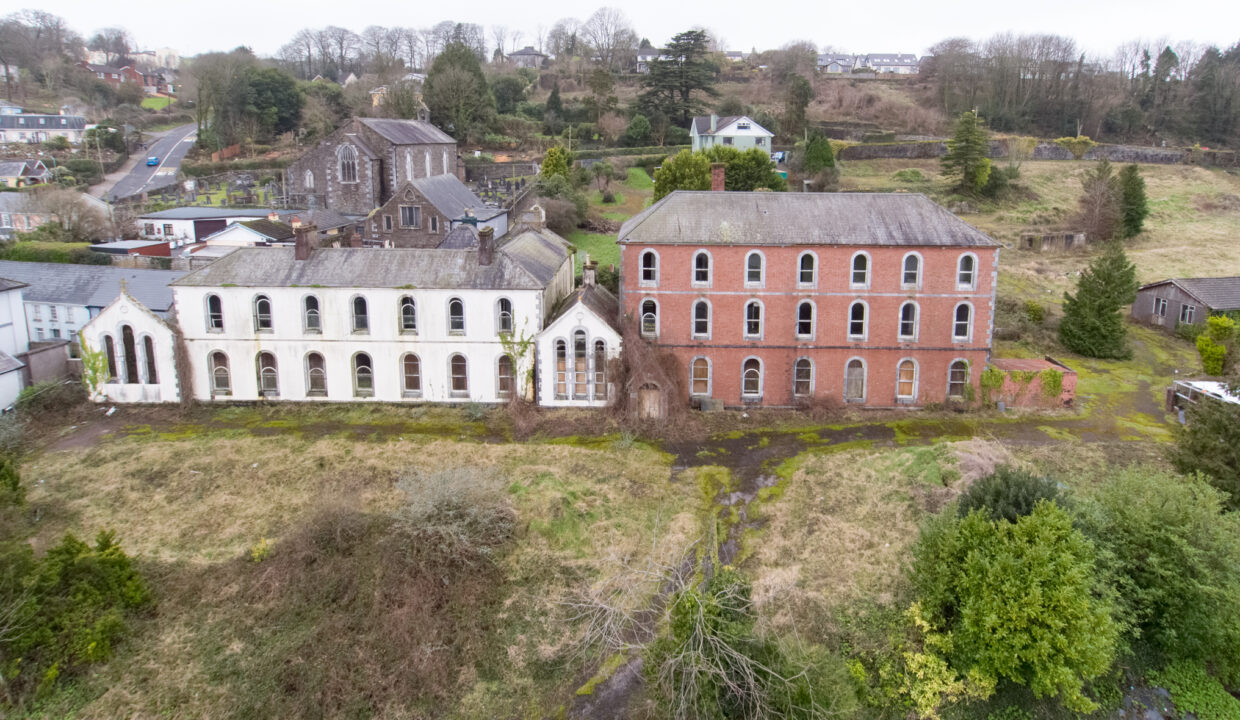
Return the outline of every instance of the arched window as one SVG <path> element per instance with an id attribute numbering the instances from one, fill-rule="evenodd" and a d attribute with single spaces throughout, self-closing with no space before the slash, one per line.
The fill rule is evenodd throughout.
<path id="1" fill-rule="evenodd" d="M 357 150 L 351 145 L 346 144 L 340 146 L 338 153 L 339 165 L 339 177 L 341 182 L 348 183 L 357 182 L 358 178 L 357 157 Z"/>
<path id="2" fill-rule="evenodd" d="M 799 358 L 794 365 L 794 373 L 793 394 L 797 397 L 806 397 L 811 395 L 813 387 L 813 368 L 812 361 L 808 358 Z"/>
<path id="3" fill-rule="evenodd" d="M 497 302 L 497 334 L 511 334 L 513 331 L 513 313 L 512 302 L 506 298 L 500 298 Z"/>
<path id="4" fill-rule="evenodd" d="M 799 259 L 798 278 L 798 283 L 803 286 L 812 286 L 816 284 L 816 256 L 811 252 L 806 252 L 801 254 Z"/>
<path id="5" fill-rule="evenodd" d="M 850 305 L 848 335 L 850 340 L 865 340 L 867 333 L 866 306 L 864 302 L 858 301 Z"/>
<path id="6" fill-rule="evenodd" d="M 409 296 L 402 296 L 400 300 L 400 332 L 403 334 L 417 334 L 417 318 L 416 305 L 414 299 Z"/>
<path id="7" fill-rule="evenodd" d="M 515 386 L 514 370 L 512 358 L 509 355 L 505 354 L 499 357 L 497 363 L 497 396 L 502 399 L 508 399 L 514 396 Z"/>
<path id="8" fill-rule="evenodd" d="M 658 310 L 657 303 L 652 299 L 647 299 L 642 301 L 641 308 L 641 336 L 648 338 L 656 338 L 658 333 Z"/>
<path id="9" fill-rule="evenodd" d="M 305 363 L 307 396 L 314 397 L 327 396 L 326 369 L 324 356 L 316 352 L 307 353 Z"/>
<path id="10" fill-rule="evenodd" d="M 641 283 L 653 284 L 658 282 L 658 256 L 653 250 L 646 250 L 640 255 L 641 279 Z"/>
<path id="11" fill-rule="evenodd" d="M 747 398 L 759 398 L 762 394 L 762 389 L 763 381 L 761 361 L 756 358 L 749 358 L 743 362 L 742 379 L 742 397 Z"/>
<path id="12" fill-rule="evenodd" d="M 127 384 L 135 384 L 139 383 L 138 369 L 138 362 L 135 339 L 132 327 L 125 325 L 122 328 L 122 350 L 124 365 L 125 376 L 121 381 Z"/>
<path id="13" fill-rule="evenodd" d="M 321 313 L 319 299 L 315 296 L 311 295 L 303 298 L 303 319 L 304 331 L 308 334 L 318 334 L 322 332 Z"/>
<path id="14" fill-rule="evenodd" d="M 449 156 L 448 152 L 445 148 L 442 153 L 442 162 L 443 174 L 449 174 Z"/>
<path id="15" fill-rule="evenodd" d="M 916 303 L 910 301 L 902 304 L 900 309 L 899 326 L 899 340 L 910 341 L 916 339 L 918 332 L 918 307 Z"/>
<path id="16" fill-rule="evenodd" d="M 761 286 L 764 281 L 764 257 L 759 251 L 750 251 L 746 257 L 746 272 L 745 281 L 747 286 Z"/>
<path id="17" fill-rule="evenodd" d="M 431 154 L 429 149 L 424 152 L 424 177 L 431 177 Z"/>
<path id="18" fill-rule="evenodd" d="M 231 395 L 230 369 L 227 356 L 221 350 L 210 353 L 209 364 L 211 372 L 211 387 L 213 395 Z"/>
<path id="19" fill-rule="evenodd" d="M 744 337 L 752 339 L 761 337 L 763 325 L 762 320 L 762 307 L 761 303 L 755 300 L 747 303 L 745 309 L 745 314 Z"/>
<path id="20" fill-rule="evenodd" d="M 692 333 L 695 338 L 708 338 L 710 335 L 710 308 L 709 303 L 705 300 L 699 300 L 694 303 L 693 310 L 693 331 Z"/>
<path id="21" fill-rule="evenodd" d="M 453 335 L 461 335 L 465 334 L 465 318 L 463 301 L 458 298 L 451 298 L 448 303 L 449 317 L 449 333 Z"/>
<path id="22" fill-rule="evenodd" d="M 254 298 L 253 305 L 254 328 L 256 332 L 271 332 L 273 327 L 271 301 L 266 295 L 259 295 Z"/>
<path id="23" fill-rule="evenodd" d="M 919 255 L 915 253 L 909 253 L 904 257 L 901 284 L 904 289 L 912 289 L 919 288 L 921 283 L 921 259 Z"/>
<path id="24" fill-rule="evenodd" d="M 711 259 L 709 253 L 704 250 L 700 250 L 694 254 L 693 273 L 692 283 L 696 285 L 707 286 L 711 283 Z"/>
<path id="25" fill-rule="evenodd" d="M 813 337 L 814 331 L 814 307 L 812 302 L 808 301 L 802 301 L 797 307 L 796 334 L 799 339 L 808 339 Z"/>
<path id="26" fill-rule="evenodd" d="M 274 397 L 279 395 L 277 362 L 274 354 L 269 352 L 259 352 L 256 358 L 256 366 L 259 394 L 264 397 Z"/>
<path id="27" fill-rule="evenodd" d="M 224 328 L 224 321 L 221 298 L 217 295 L 213 294 L 206 295 L 206 325 L 208 332 L 223 332 Z"/>
<path id="28" fill-rule="evenodd" d="M 690 394 L 696 396 L 709 396 L 711 392 L 711 371 L 709 359 L 703 357 L 699 357 L 692 360 L 691 365 L 691 375 Z"/>
<path id="29" fill-rule="evenodd" d="M 143 336 L 143 341 L 146 369 L 146 382 L 149 384 L 159 384 L 158 375 L 157 371 L 153 340 L 150 335 Z"/>
<path id="30" fill-rule="evenodd" d="M 869 255 L 863 252 L 859 252 L 854 255 L 852 259 L 851 268 L 850 285 L 855 288 L 864 288 L 869 286 L 870 282 L 870 260 Z"/>
<path id="31" fill-rule="evenodd" d="M 304 189 L 307 191 L 313 191 L 315 188 L 315 180 L 313 171 L 308 169 L 304 172 L 303 181 Z"/>
<path id="32" fill-rule="evenodd" d="M 588 371 L 588 358 L 586 333 L 582 330 L 576 330 L 573 335 L 573 399 L 586 399 L 588 395 L 589 378 Z"/>
<path id="33" fill-rule="evenodd" d="M 407 180 L 413 180 L 415 177 L 414 158 L 413 149 L 407 149 L 405 153 L 405 172 Z"/>
<path id="34" fill-rule="evenodd" d="M 107 371 L 108 375 L 107 382 L 116 382 L 117 378 L 117 366 L 114 339 L 109 335 L 104 335 L 104 346 L 107 363 Z"/>
<path id="35" fill-rule="evenodd" d="M 567 346 L 565 341 L 561 339 L 556 341 L 555 346 L 555 397 L 558 399 L 567 399 Z"/>
<path id="36" fill-rule="evenodd" d="M 451 395 L 454 397 L 468 397 L 468 384 L 467 363 L 465 357 L 459 354 L 453 354 L 450 359 L 449 364 L 451 387 Z"/>
<path id="37" fill-rule="evenodd" d="M 401 369 L 402 377 L 402 394 L 406 397 L 416 397 L 422 395 L 420 358 L 416 354 L 408 353 L 403 356 Z"/>
<path id="38" fill-rule="evenodd" d="M 374 375 L 371 357 L 365 353 L 358 353 L 352 358 L 353 372 L 354 396 L 359 397 L 370 397 L 374 395 Z"/>
<path id="39" fill-rule="evenodd" d="M 916 362 L 911 359 L 905 359 L 898 364 L 897 371 L 897 390 L 896 395 L 898 400 L 907 401 L 911 401 L 916 399 L 917 391 L 917 367 Z"/>
<path id="40" fill-rule="evenodd" d="M 606 365 L 607 361 L 606 352 L 606 343 L 602 340 L 596 340 L 594 344 L 594 355 L 593 359 L 594 367 L 594 387 L 593 396 L 595 400 L 605 400 L 607 397 L 606 380 Z"/>
<path id="41" fill-rule="evenodd" d="M 368 333 L 369 329 L 368 310 L 367 302 L 363 296 L 355 296 L 352 301 L 352 331 L 355 333 Z"/>
<path id="42" fill-rule="evenodd" d="M 966 289 L 970 290 L 975 289 L 976 277 L 976 267 L 977 261 L 975 256 L 971 254 L 965 254 L 960 257 L 958 262 L 957 283 L 957 289 Z"/>
<path id="43" fill-rule="evenodd" d="M 854 358 L 847 363 L 845 375 L 844 398 L 846 402 L 864 402 L 866 394 L 866 371 L 864 361 L 858 358 Z"/>
<path id="44" fill-rule="evenodd" d="M 969 370 L 967 361 L 961 360 L 956 360 L 949 367 L 948 397 L 954 399 L 961 399 L 965 396 L 966 388 L 969 382 Z"/>
<path id="45" fill-rule="evenodd" d="M 956 308 L 954 313 L 953 334 L 953 341 L 969 341 L 971 338 L 972 324 L 972 307 L 967 303 L 961 303 Z"/>

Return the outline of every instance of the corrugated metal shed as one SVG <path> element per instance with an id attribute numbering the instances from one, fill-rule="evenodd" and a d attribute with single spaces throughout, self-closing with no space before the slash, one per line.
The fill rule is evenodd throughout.
<path id="1" fill-rule="evenodd" d="M 133 297 L 156 313 L 163 314 L 172 306 L 173 298 L 169 284 L 186 273 L 177 271 L 137 269 L 106 266 L 8 261 L 0 261 L 0 277 L 27 283 L 28 287 L 23 294 L 26 301 L 66 304 L 103 308 L 119 296 L 121 280 L 125 280 L 128 290 Z"/>
<path id="2" fill-rule="evenodd" d="M 455 144 L 454 139 L 430 123 L 416 120 L 369 118 L 360 118 L 360 122 L 394 144 L 400 145 L 415 144 Z"/>
<path id="3" fill-rule="evenodd" d="M 996 246 L 996 242 L 922 194 L 733 192 L 675 191 L 622 225 L 619 243 L 721 245 L 807 245 Z"/>

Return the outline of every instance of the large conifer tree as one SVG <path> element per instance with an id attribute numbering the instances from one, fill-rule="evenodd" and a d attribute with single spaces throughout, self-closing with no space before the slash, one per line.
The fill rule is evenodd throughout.
<path id="1" fill-rule="evenodd" d="M 1118 242 L 1110 242 L 1103 254 L 1081 273 L 1075 294 L 1064 293 L 1064 317 L 1059 328 L 1060 341 L 1070 350 L 1084 356 L 1098 358 L 1124 358 L 1131 355 L 1126 343 L 1126 330 L 1119 310 L 1135 300 L 1137 286 L 1134 267 Z"/>
<path id="2" fill-rule="evenodd" d="M 991 170 L 991 162 L 989 158 L 989 137 L 976 113 L 970 111 L 961 114 L 957 121 L 953 138 L 947 141 L 947 153 L 940 159 L 945 176 L 956 179 L 952 189 L 971 195 L 979 193 L 986 186 Z"/>

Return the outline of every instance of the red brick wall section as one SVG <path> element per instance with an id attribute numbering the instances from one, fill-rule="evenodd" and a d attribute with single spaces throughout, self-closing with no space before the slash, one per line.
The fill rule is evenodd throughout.
<path id="1" fill-rule="evenodd" d="M 688 386 L 689 363 L 698 356 L 711 360 L 711 395 L 732 407 L 756 402 L 741 397 L 742 364 L 750 356 L 762 360 L 763 390 L 757 403 L 770 406 L 794 405 L 801 400 L 793 395 L 793 366 L 798 357 L 813 360 L 813 398 L 843 401 L 845 367 L 851 358 L 862 358 L 866 367 L 865 405 L 879 407 L 944 402 L 947 398 L 949 366 L 958 359 L 969 362 L 969 382 L 975 387 L 988 360 L 993 324 L 993 294 L 998 265 L 998 248 L 878 246 L 794 246 L 774 247 L 655 245 L 623 244 L 621 301 L 625 313 L 637 318 L 643 299 L 657 301 L 659 321 L 657 343 L 677 355 Z M 898 336 L 900 307 L 910 299 L 920 306 L 916 341 L 901 341 Z M 897 399 L 897 366 L 906 358 L 916 362 L 916 396 L 911 400 Z M 709 339 L 692 338 L 692 305 L 701 298 L 711 305 L 711 333 Z M 866 339 L 856 342 L 848 338 L 849 306 L 859 300 L 868 304 Z M 963 301 L 973 305 L 972 337 L 965 343 L 952 339 L 955 309 Z M 747 253 L 759 249 L 765 256 L 765 280 L 761 287 L 746 286 L 744 272 Z M 744 338 L 745 305 L 753 299 L 763 304 L 763 336 L 759 339 Z M 967 252 L 978 258 L 975 288 L 961 290 L 956 287 L 957 260 Z M 815 304 L 815 330 L 810 340 L 796 337 L 797 306 L 806 299 Z M 849 283 L 853 255 L 861 250 L 870 254 L 869 288 L 854 288 Z M 901 286 L 903 261 L 910 251 L 921 255 L 921 288 L 907 289 Z M 711 255 L 711 286 L 698 288 L 692 281 L 693 256 L 702 249 Z M 808 251 L 817 254 L 817 283 L 808 287 L 798 284 L 799 256 Z M 641 282 L 640 255 L 649 248 L 658 254 L 659 277 L 656 283 Z"/>

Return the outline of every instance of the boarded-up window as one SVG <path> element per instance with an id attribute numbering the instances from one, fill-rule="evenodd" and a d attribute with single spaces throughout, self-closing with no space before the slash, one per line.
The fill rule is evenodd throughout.
<path id="1" fill-rule="evenodd" d="M 326 396 L 327 392 L 326 381 L 325 360 L 321 354 L 312 352 L 306 356 L 307 390 L 307 396 Z"/>
<path id="2" fill-rule="evenodd" d="M 709 361 L 705 358 L 697 358 L 692 361 L 691 370 L 691 394 L 699 396 L 705 396 L 710 394 L 710 368 Z"/>
<path id="3" fill-rule="evenodd" d="M 949 370 L 948 397 L 958 399 L 964 398 L 969 379 L 968 363 L 962 360 L 959 360 L 952 363 Z"/>
<path id="4" fill-rule="evenodd" d="M 910 399 L 914 397 L 916 393 L 916 364 L 911 360 L 902 360 L 898 367 L 897 390 L 897 397 L 904 399 Z"/>
<path id="5" fill-rule="evenodd" d="M 801 358 L 796 361 L 794 368 L 794 395 L 800 397 L 805 397 L 811 395 L 812 385 L 812 377 L 813 373 L 812 362 L 807 358 Z"/>
<path id="6" fill-rule="evenodd" d="M 573 373 L 574 377 L 573 384 L 573 399 L 587 399 L 589 381 L 588 370 L 588 360 L 586 338 L 584 331 L 578 331 L 574 334 L 573 347 Z"/>
<path id="7" fill-rule="evenodd" d="M 851 402 L 860 402 L 865 400 L 865 365 L 860 359 L 853 359 L 846 365 L 845 384 L 845 400 Z"/>
<path id="8" fill-rule="evenodd" d="M 559 399 L 563 399 L 567 397 L 567 349 L 565 341 L 557 340 L 555 347 L 556 364 L 555 369 L 555 396 Z"/>

